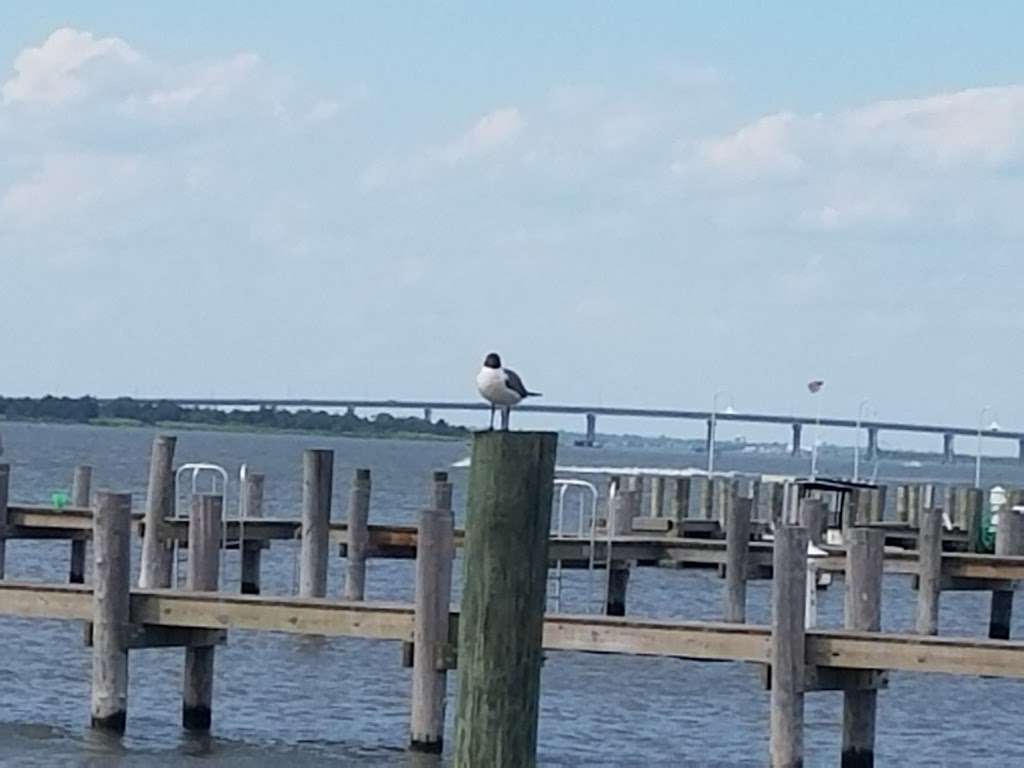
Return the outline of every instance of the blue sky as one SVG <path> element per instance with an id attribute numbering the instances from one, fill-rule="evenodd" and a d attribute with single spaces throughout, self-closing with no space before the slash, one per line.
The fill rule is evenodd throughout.
<path id="1" fill-rule="evenodd" d="M 809 413 L 806 380 L 826 379 L 825 413 L 849 416 L 866 396 L 883 417 L 974 423 L 981 405 L 992 404 L 1005 427 L 1024 425 L 1015 348 L 1024 325 L 1015 290 L 1021 279 L 1024 58 L 1016 38 L 1024 13 L 1016 4 L 890 3 L 561 3 L 557 4 L 389 3 L 61 3 L 6 8 L 0 39 L 0 246 L 6 338 L 0 388 L 5 393 L 473 397 L 472 376 L 483 353 L 495 347 L 553 402 L 703 407 L 717 389 L 729 389 L 739 409 Z"/>

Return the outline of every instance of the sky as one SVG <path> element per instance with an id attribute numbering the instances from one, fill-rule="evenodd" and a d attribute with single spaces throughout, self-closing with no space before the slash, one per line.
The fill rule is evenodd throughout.
<path id="1" fill-rule="evenodd" d="M 12 3 L 0 28 L 0 346 L 0 394 L 474 399 L 473 377 L 485 353 L 495 350 L 551 403 L 708 408 L 717 390 L 739 410 L 853 417 L 866 398 L 879 418 L 974 425 L 987 404 L 1003 429 L 1023 429 L 1020 290 L 1024 273 L 1024 50 L 1018 45 L 1024 10 L 1018 3 L 519 3 L 515 4 L 359 2 Z M 827 382 L 815 401 L 806 390 L 811 378 Z"/>

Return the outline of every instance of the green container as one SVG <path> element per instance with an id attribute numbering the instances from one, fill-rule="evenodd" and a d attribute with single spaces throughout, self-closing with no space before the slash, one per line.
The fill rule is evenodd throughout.
<path id="1" fill-rule="evenodd" d="M 52 493 L 52 505 L 59 511 L 68 505 L 69 498 L 67 492 L 60 491 Z"/>

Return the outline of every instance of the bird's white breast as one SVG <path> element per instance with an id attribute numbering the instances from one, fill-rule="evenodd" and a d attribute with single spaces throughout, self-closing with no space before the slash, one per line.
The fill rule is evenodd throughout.
<path id="1" fill-rule="evenodd" d="M 504 370 L 489 368 L 485 366 L 479 372 L 476 379 L 477 388 L 482 397 L 493 404 L 501 406 L 510 406 L 518 404 L 522 399 L 520 395 L 506 386 Z"/>

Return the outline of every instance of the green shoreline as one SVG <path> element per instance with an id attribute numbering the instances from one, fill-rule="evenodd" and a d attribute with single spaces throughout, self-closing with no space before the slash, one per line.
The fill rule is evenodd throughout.
<path id="1" fill-rule="evenodd" d="M 76 425 L 106 428 L 149 428 L 182 431 L 202 431 L 247 434 L 283 434 L 362 439 L 438 441 L 443 442 L 468 441 L 471 431 L 467 429 L 464 435 L 443 435 L 424 432 L 381 431 L 375 432 L 335 432 L 327 430 L 317 430 L 238 424 L 219 424 L 200 422 L 159 421 L 151 423 L 133 419 L 98 418 L 85 421 L 75 420 L 8 417 L 0 417 L 0 423 L 44 424 L 51 425 Z"/>

